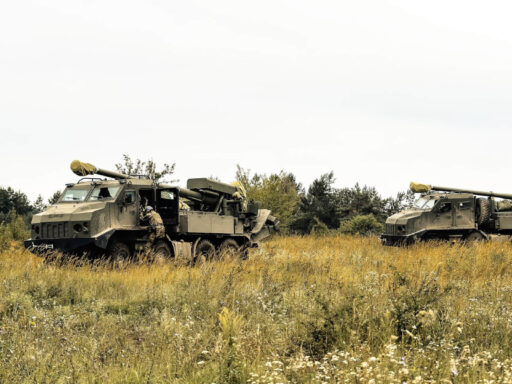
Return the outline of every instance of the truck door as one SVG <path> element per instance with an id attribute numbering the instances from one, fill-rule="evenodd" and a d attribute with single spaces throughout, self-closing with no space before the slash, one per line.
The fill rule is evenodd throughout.
<path id="1" fill-rule="evenodd" d="M 137 199 L 137 195 L 135 190 L 129 190 L 129 189 L 124 192 L 124 196 L 122 198 L 119 203 L 119 222 L 122 227 L 133 227 L 137 225 L 138 218 Z"/>
<path id="2" fill-rule="evenodd" d="M 434 221 L 436 227 L 441 228 L 447 228 L 451 227 L 455 225 L 455 218 L 454 214 L 453 205 L 451 201 L 441 201 L 434 212 L 435 216 Z"/>
<path id="3" fill-rule="evenodd" d="M 157 211 L 160 215 L 165 225 L 177 225 L 179 221 L 179 203 L 178 194 L 176 189 L 159 189 L 157 192 L 157 202 L 156 207 Z"/>
<path id="4" fill-rule="evenodd" d="M 475 199 L 470 199 L 466 200 L 454 201 L 456 225 L 457 227 L 466 228 L 475 228 Z"/>

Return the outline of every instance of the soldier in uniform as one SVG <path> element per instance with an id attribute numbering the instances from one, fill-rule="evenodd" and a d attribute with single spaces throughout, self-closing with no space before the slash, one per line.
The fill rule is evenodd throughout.
<path id="1" fill-rule="evenodd" d="M 146 253 L 149 251 L 151 247 L 157 239 L 165 238 L 165 228 L 161 216 L 150 206 L 146 206 L 144 210 L 141 213 L 141 220 L 147 222 L 150 227 L 150 234 L 147 242 L 144 248 Z"/>

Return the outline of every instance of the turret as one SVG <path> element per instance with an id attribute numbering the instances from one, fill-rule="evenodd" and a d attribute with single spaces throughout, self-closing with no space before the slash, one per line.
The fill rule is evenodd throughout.
<path id="1" fill-rule="evenodd" d="M 464 193 L 468 193 L 481 196 L 485 196 L 501 198 L 506 199 L 512 199 L 512 194 L 499 193 L 482 191 L 473 190 L 467 189 L 451 188 L 438 186 L 434 186 L 423 184 L 411 182 L 410 187 L 411 191 L 415 193 L 426 193 L 432 191 L 451 192 Z"/>
<path id="2" fill-rule="evenodd" d="M 111 171 L 98 168 L 91 164 L 79 161 L 80 160 L 73 160 L 70 166 L 71 170 L 78 176 L 86 176 L 95 174 L 113 178 L 116 179 L 126 179 L 133 178 L 133 176 Z"/>

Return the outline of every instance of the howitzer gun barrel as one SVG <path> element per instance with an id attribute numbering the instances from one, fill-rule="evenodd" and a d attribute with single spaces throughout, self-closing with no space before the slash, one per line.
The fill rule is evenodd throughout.
<path id="1" fill-rule="evenodd" d="M 211 191 L 202 191 L 200 192 L 181 187 L 179 187 L 179 194 L 180 196 L 190 200 L 201 202 L 212 205 L 215 205 L 218 201 L 220 197 L 218 193 Z M 177 188 L 170 185 L 161 184 L 160 187 L 165 188 Z"/>
<path id="2" fill-rule="evenodd" d="M 468 193 L 476 195 L 494 197 L 506 199 L 512 199 L 512 194 L 498 193 L 497 193 L 490 191 L 482 191 L 465 189 L 455 188 L 451 188 L 439 186 L 432 186 L 431 189 L 435 191 L 455 192 L 462 193 Z"/>
<path id="3" fill-rule="evenodd" d="M 127 179 L 134 177 L 129 175 L 124 174 L 95 167 L 95 166 L 89 163 L 82 162 L 78 160 L 74 160 L 70 166 L 71 170 L 78 176 L 86 176 L 95 174 L 113 178 L 116 179 Z"/>
<path id="4" fill-rule="evenodd" d="M 219 201 L 220 195 L 214 192 L 210 191 L 203 191 L 201 192 L 195 191 L 185 188 L 179 187 L 180 195 L 188 199 L 202 202 L 211 205 L 215 205 Z"/>
<path id="5" fill-rule="evenodd" d="M 481 191 L 467 189 L 457 188 L 453 188 L 438 186 L 433 186 L 419 183 L 411 182 L 410 187 L 411 191 L 415 193 L 427 193 L 430 191 L 453 192 L 462 193 L 466 193 L 483 196 L 496 197 L 506 199 L 512 199 L 512 194 L 497 193 L 493 192 Z"/>

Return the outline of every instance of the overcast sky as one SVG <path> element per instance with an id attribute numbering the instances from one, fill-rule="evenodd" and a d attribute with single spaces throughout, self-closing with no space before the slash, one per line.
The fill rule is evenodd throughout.
<path id="1" fill-rule="evenodd" d="M 501 1 L 338 1 L 148 1 L 64 0 L 26 1 L 3 1 L 0 6 L 0 185 L 25 191 L 33 201 L 40 192 L 46 198 L 67 182 L 78 180 L 68 168 L 74 158 L 112 169 L 124 154 L 177 164 L 176 176 L 184 186 L 187 178 L 213 175 L 232 182 L 237 164 L 260 173 L 290 171 L 306 186 L 321 174 L 334 170 L 338 187 L 351 186 L 357 182 L 374 186 L 385 196 L 407 189 L 410 180 L 512 193 L 511 157 L 512 45 L 511 2 Z"/>

